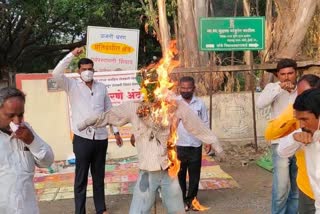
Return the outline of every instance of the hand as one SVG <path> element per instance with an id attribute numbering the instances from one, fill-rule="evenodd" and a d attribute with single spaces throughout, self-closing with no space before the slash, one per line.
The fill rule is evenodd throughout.
<path id="1" fill-rule="evenodd" d="M 72 52 L 72 54 L 76 57 L 78 57 L 83 51 L 83 49 L 81 48 L 75 48 Z"/>
<path id="2" fill-rule="evenodd" d="M 295 88 L 295 85 L 293 84 L 289 81 L 286 81 L 281 83 L 280 82 L 280 86 L 282 89 L 287 91 L 290 92 Z"/>
<path id="3" fill-rule="evenodd" d="M 207 155 L 208 154 L 211 152 L 212 148 L 211 149 L 211 144 L 206 144 L 204 145 L 204 149 Z"/>
<path id="4" fill-rule="evenodd" d="M 33 142 L 34 138 L 34 136 L 30 129 L 22 123 L 23 124 L 20 124 L 18 129 L 15 133 L 14 131 L 14 136 L 22 141 L 26 144 L 29 145 Z"/>
<path id="5" fill-rule="evenodd" d="M 135 147 L 135 137 L 133 133 L 130 138 L 130 142 L 133 147 Z"/>
<path id="6" fill-rule="evenodd" d="M 312 142 L 312 134 L 308 132 L 297 132 L 299 133 L 294 133 L 293 136 L 294 140 L 298 141 L 299 142 L 304 144 L 308 144 Z"/>
<path id="7" fill-rule="evenodd" d="M 117 134 L 115 134 L 116 143 L 120 148 L 123 144 L 123 141 L 119 133 Z"/>

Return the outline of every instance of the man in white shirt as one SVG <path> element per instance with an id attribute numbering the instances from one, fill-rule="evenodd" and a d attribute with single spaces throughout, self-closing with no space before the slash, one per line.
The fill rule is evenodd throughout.
<path id="1" fill-rule="evenodd" d="M 23 121 L 24 114 L 25 98 L 24 93 L 17 89 L 13 88 L 2 88 L 0 91 L 0 214 L 38 214 L 39 212 L 33 181 L 34 176 L 35 166 L 44 168 L 48 167 L 53 163 L 54 157 L 51 147 L 43 141 L 27 123 Z"/>
<path id="2" fill-rule="evenodd" d="M 64 75 L 64 71 L 74 58 L 78 56 L 82 53 L 82 49 L 76 48 L 58 63 L 53 72 L 53 76 L 59 87 L 63 89 L 67 93 L 71 107 L 72 117 L 72 129 L 74 134 L 73 143 L 73 149 L 76 159 L 76 167 L 74 187 L 75 203 L 75 214 L 85 214 L 86 194 L 89 167 L 91 172 L 93 183 L 93 194 L 94 202 L 97 214 L 106 214 L 105 196 L 104 187 L 105 169 L 106 153 L 108 145 L 108 135 L 106 127 L 95 129 L 88 128 L 80 132 L 76 127 L 85 118 L 97 116 L 99 114 L 110 109 L 112 105 L 105 85 L 93 79 L 94 71 L 94 65 L 93 61 L 87 58 L 80 59 L 78 63 L 78 72 L 80 75 L 80 80 L 69 78 Z M 117 129 L 113 129 L 118 146 L 122 144 L 122 140 Z"/>
<path id="3" fill-rule="evenodd" d="M 271 141 L 272 145 L 273 174 L 272 197 L 272 214 L 286 214 L 284 213 L 293 214 L 298 212 L 298 190 L 296 182 L 297 169 L 295 156 L 287 158 L 282 158 L 278 155 L 277 150 L 280 139 Z M 266 84 L 266 86 L 258 98 L 256 106 L 260 109 L 271 105 L 271 119 L 276 118 L 289 104 L 294 102 L 297 94 L 296 89 L 296 71 L 297 65 L 295 61 L 291 59 L 283 59 L 278 62 L 276 75 L 279 81 L 279 82 Z"/>
<path id="4" fill-rule="evenodd" d="M 319 118 L 320 114 L 320 89 L 309 89 L 298 96 L 293 106 L 295 113 L 295 118 L 299 121 L 300 125 L 300 129 L 283 138 L 278 147 L 278 152 L 281 157 L 289 157 L 293 155 L 298 149 L 302 148 L 305 153 L 306 166 L 309 179 L 315 199 L 316 214 L 320 214 L 320 129 L 320 122 Z"/>
<path id="5" fill-rule="evenodd" d="M 192 201 L 196 199 L 199 187 L 200 176 L 201 170 L 202 148 L 202 142 L 197 138 L 190 134 L 183 126 L 181 121 L 178 126 L 178 139 L 176 144 L 177 146 L 177 154 L 180 161 L 180 170 L 178 176 L 184 202 L 186 205 L 185 209 L 187 210 L 191 209 L 196 210 L 199 208 L 192 206 Z M 180 79 L 179 83 L 179 87 L 180 95 L 177 99 L 184 101 L 198 116 L 206 125 L 208 128 L 209 126 L 208 112 L 204 102 L 194 95 L 195 87 L 195 82 L 192 76 L 185 76 Z M 186 177 L 188 171 L 189 179 L 188 192 L 187 190 Z"/>

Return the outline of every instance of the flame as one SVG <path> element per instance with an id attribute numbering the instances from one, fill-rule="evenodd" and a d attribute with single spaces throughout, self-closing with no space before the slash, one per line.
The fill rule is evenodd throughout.
<path id="1" fill-rule="evenodd" d="M 177 157 L 176 147 L 177 135 L 176 129 L 177 129 L 178 122 L 172 121 L 172 117 L 176 106 L 174 97 L 174 93 L 170 90 L 173 88 L 174 84 L 169 78 L 169 74 L 173 69 L 175 67 L 179 65 L 178 61 L 174 60 L 174 57 L 177 53 L 176 44 L 176 40 L 170 42 L 168 53 L 165 53 L 163 58 L 156 64 L 149 65 L 147 69 L 154 67 L 156 67 L 158 78 L 158 83 L 157 87 L 154 91 L 154 96 L 159 104 L 158 104 L 152 109 L 151 114 L 152 118 L 155 118 L 157 122 L 164 126 L 168 126 L 171 122 L 170 130 L 170 134 L 168 139 L 167 144 L 169 171 L 169 175 L 173 177 L 177 176 L 180 169 L 180 162 Z"/>
<path id="2" fill-rule="evenodd" d="M 210 209 L 209 207 L 206 207 L 200 204 L 200 203 L 197 199 L 196 197 L 195 197 L 192 202 L 192 209 L 195 211 L 204 211 Z"/>

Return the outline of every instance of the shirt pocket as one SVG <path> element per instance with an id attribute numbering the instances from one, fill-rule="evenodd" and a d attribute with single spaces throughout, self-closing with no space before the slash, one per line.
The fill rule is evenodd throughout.
<path id="1" fill-rule="evenodd" d="M 105 111 L 105 95 L 101 93 L 97 94 L 93 99 L 93 103 L 94 109 L 96 112 L 100 112 L 100 113 Z"/>
<path id="2" fill-rule="evenodd" d="M 199 118 L 202 118 L 203 114 L 202 116 L 202 111 L 201 106 L 197 106 L 193 108 L 195 109 L 193 110 Z"/>

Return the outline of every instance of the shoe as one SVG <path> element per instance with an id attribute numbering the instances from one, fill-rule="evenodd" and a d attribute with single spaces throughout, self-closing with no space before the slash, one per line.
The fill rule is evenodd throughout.
<path id="1" fill-rule="evenodd" d="M 189 205 L 185 204 L 185 208 L 184 208 L 186 212 L 189 211 L 190 207 L 189 209 Z"/>

